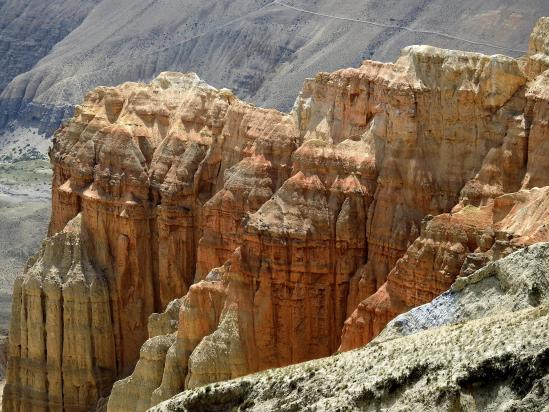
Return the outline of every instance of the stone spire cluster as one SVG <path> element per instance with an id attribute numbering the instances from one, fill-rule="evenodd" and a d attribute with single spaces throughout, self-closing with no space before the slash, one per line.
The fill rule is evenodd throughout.
<path id="1" fill-rule="evenodd" d="M 131 83 L 91 90 L 70 121 L 57 131 L 50 155 L 54 171 L 49 237 L 15 284 L 8 369 L 2 407 L 7 411 L 89 410 L 99 406 L 111 411 L 142 411 L 186 389 L 322 357 L 364 345 L 377 336 L 392 318 L 440 295 L 457 279 L 528 245 L 549 239 L 549 19 L 544 18 L 535 26 L 527 55 L 520 59 L 415 46 L 405 47 L 396 63 L 364 62 L 360 67 L 319 74 L 305 83 L 290 114 L 256 107 L 239 100 L 227 89 L 216 90 L 192 74 L 164 72 L 149 84 Z"/>

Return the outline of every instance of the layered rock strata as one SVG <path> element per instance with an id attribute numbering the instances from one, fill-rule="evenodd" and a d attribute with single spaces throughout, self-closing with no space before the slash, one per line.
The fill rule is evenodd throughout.
<path id="1" fill-rule="evenodd" d="M 320 74 L 306 82 L 290 114 L 253 107 L 235 98 L 229 90 L 211 88 L 192 74 L 163 73 L 150 84 L 127 83 L 115 88 L 99 88 L 89 93 L 72 120 L 58 131 L 51 156 L 54 167 L 51 236 L 55 237 L 75 215 L 80 214 L 83 248 L 93 270 L 106 282 L 108 297 L 104 307 L 111 315 L 109 352 L 115 360 L 108 379 L 118 379 L 106 406 L 109 411 L 144 410 L 183 390 L 263 370 L 317 358 L 367 343 L 395 316 L 444 292 L 458 275 L 465 275 L 528 244 L 547 240 L 547 126 L 548 78 L 531 64 L 545 47 L 538 39 L 547 27 L 543 19 L 534 31 L 531 52 L 520 61 L 502 55 L 488 56 L 420 46 L 407 47 L 395 64 L 365 61 L 361 67 Z M 7 408 L 25 410 L 30 383 L 15 383 L 8 373 Z M 12 376 L 25 375 L 22 365 L 33 357 L 13 347 Z M 63 348 L 72 335 L 59 335 L 42 349 L 49 354 Z M 98 390 L 81 402 L 89 407 L 105 392 Z M 15 317 L 11 329 L 22 330 L 22 340 L 31 335 Z M 19 292 L 14 300 L 27 313 L 27 302 Z M 82 370 L 96 371 L 93 361 Z"/>
<path id="2" fill-rule="evenodd" d="M 365 344 L 378 334 L 388 322 L 398 314 L 428 301 L 444 291 L 458 275 L 466 274 L 525 245 L 548 240 L 545 185 L 548 185 L 546 137 L 549 130 L 546 119 L 547 89 L 547 72 L 539 74 L 540 70 L 535 64 L 548 49 L 544 35 L 548 28 L 547 19 L 540 19 L 531 37 L 529 54 L 525 57 L 527 70 L 524 76 L 535 78 L 515 92 L 502 107 L 493 112 L 493 127 L 504 133 L 497 144 L 488 150 L 479 167 L 470 169 L 474 174 L 459 191 L 458 203 L 451 209 L 451 213 L 433 217 L 430 212 L 420 225 L 419 236 L 407 249 L 405 254 L 395 264 L 381 288 L 366 270 L 372 261 L 361 271 L 357 291 L 358 298 L 366 297 L 356 306 L 350 304 L 351 313 L 343 330 L 340 350 L 348 350 Z M 488 87 L 498 87 L 496 82 Z M 461 102 L 454 107 L 462 108 Z"/>
<path id="3" fill-rule="evenodd" d="M 457 208 L 457 212 L 428 217 L 422 223 L 420 235 L 410 246 L 388 275 L 387 282 L 372 295 L 362 301 L 347 320 L 343 329 L 340 350 L 349 350 L 363 345 L 380 333 L 388 322 L 399 314 L 433 299 L 451 286 L 457 276 L 465 276 L 493 261 L 497 260 L 522 247 L 539 242 L 549 241 L 549 187 L 523 190 L 498 197 L 485 206 L 477 207 L 471 205 Z"/>
<path id="4" fill-rule="evenodd" d="M 95 270 L 103 274 L 108 286 L 107 308 L 112 314 L 110 351 L 114 353 L 115 367 L 109 386 L 115 377 L 122 377 L 132 370 L 139 356 L 139 349 L 147 336 L 147 319 L 151 313 L 160 311 L 170 300 L 183 296 L 193 284 L 199 258 L 205 256 L 216 264 L 225 261 L 230 240 L 237 241 L 239 223 L 246 212 L 260 206 L 290 174 L 289 157 L 297 145 L 297 132 L 289 117 L 273 110 L 255 108 L 235 99 L 229 91 L 215 89 L 203 83 L 193 74 L 163 73 L 152 84 L 125 84 L 118 88 L 100 88 L 90 93 L 71 121 L 58 132 L 50 155 L 54 166 L 52 201 L 53 209 L 49 232 L 53 237 L 77 214 L 82 214 L 82 234 L 91 240 L 84 245 Z M 4 401 L 7 406 L 13 397 L 23 410 L 27 404 L 23 388 L 16 387 Z M 48 351 L 63 350 L 67 337 L 59 334 Z M 236 231 L 219 238 L 211 235 L 232 227 Z M 11 329 L 21 327 L 15 318 Z M 27 302 L 20 301 L 25 311 Z M 20 354 L 24 361 L 28 354 Z"/>
<path id="5" fill-rule="evenodd" d="M 543 17 L 538 20 L 535 26 L 529 40 L 527 57 L 526 58 L 526 71 L 530 78 L 532 79 L 549 68 L 549 17 Z"/>

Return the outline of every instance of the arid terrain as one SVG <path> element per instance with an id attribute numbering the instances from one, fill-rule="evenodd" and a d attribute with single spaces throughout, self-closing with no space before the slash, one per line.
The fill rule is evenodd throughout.
<path id="1" fill-rule="evenodd" d="M 304 80 L 321 71 L 331 71 L 344 67 L 357 67 L 364 58 L 394 62 L 402 48 L 411 44 L 430 44 L 434 46 L 518 57 L 526 51 L 528 34 L 539 16 L 549 15 L 549 4 L 544 0 L 513 2 L 498 0 L 453 2 L 446 0 L 431 1 L 405 0 L 397 3 L 375 0 L 360 2 L 240 0 L 236 2 L 210 1 L 187 1 L 184 8 L 179 0 L 158 1 L 56 0 L 2 0 L 0 4 L 0 62 L 3 68 L 0 74 L 0 160 L 6 169 L 19 160 L 45 159 L 52 135 L 64 119 L 68 120 L 87 92 L 97 86 L 117 85 L 125 81 L 150 81 L 164 70 L 193 71 L 214 87 L 230 87 L 236 96 L 257 105 L 289 111 Z M 0 233 L 0 237 L 15 238 L 15 244 L 7 250 L 0 250 L 1 283 L 9 284 L 40 241 L 47 225 L 49 202 L 41 186 L 36 194 L 35 182 L 46 182 L 41 171 L 32 177 L 27 166 L 19 189 L 28 197 L 1 198 L 11 206 L 0 207 L 0 224 L 10 228 L 10 233 Z M 5 182 L 14 174 L 0 169 L 0 194 L 11 196 L 13 185 L 6 191 Z M 26 227 L 17 222 L 32 212 L 33 232 L 27 236 Z"/>
<path id="2" fill-rule="evenodd" d="M 3 0 L 0 4 L 0 62 L 3 69 L 0 74 L 0 162 L 35 159 L 47 153 L 51 136 L 63 120 L 67 120 L 88 91 L 97 86 L 114 85 L 127 81 L 150 81 L 163 70 L 193 71 L 214 87 L 230 87 L 237 96 L 257 105 L 289 111 L 305 78 L 314 76 L 318 72 L 359 65 L 366 58 L 393 62 L 402 47 L 412 44 L 429 44 L 445 48 L 520 56 L 527 48 L 528 35 L 537 18 L 549 14 L 549 4 L 544 0 L 509 2 L 500 0 L 451 2 L 447 0 L 430 2 L 414 0 L 399 1 L 397 5 L 377 0 L 356 2 L 240 0 L 236 2 L 210 1 L 187 1 L 184 8 L 179 0 L 159 1 L 148 0 L 132 1 L 33 0 L 29 1 Z M 35 250 L 39 239 L 14 229 L 14 236 L 24 241 L 23 250 Z M 49 202 L 45 200 L 34 217 L 39 233 L 47 224 L 45 218 L 38 222 Z M 12 261 L 0 251 L 0 267 L 11 267 Z M 5 216 L 3 207 L 0 211 L 0 220 L 13 220 L 13 209 Z M 30 183 L 43 177 L 27 175 Z"/>
<path id="3" fill-rule="evenodd" d="M 3 411 L 314 411 L 318 410 L 543 411 L 549 401 L 549 21 L 546 2 L 408 1 L 354 3 L 240 0 L 233 2 L 109 1 L 23 2 L 0 0 L 0 60 L 10 67 L 0 75 L 0 377 L 6 375 L 1 399 Z"/>
<path id="4" fill-rule="evenodd" d="M 414 45 L 404 48 L 394 63 L 366 60 L 358 67 L 320 73 L 305 81 L 290 113 L 257 107 L 238 98 L 230 89 L 211 87 L 195 73 L 163 72 L 149 83 L 132 82 L 92 89 L 75 109 L 74 116 L 55 133 L 50 158 L 53 167 L 51 216 L 47 237 L 14 284 L 3 408 L 8 411 L 53 409 L 125 411 L 166 410 L 380 410 L 541 410 L 547 405 L 548 337 L 549 145 L 549 18 L 540 18 L 531 33 L 526 54 L 517 58 Z M 225 381 L 264 371 L 229 383 Z"/>

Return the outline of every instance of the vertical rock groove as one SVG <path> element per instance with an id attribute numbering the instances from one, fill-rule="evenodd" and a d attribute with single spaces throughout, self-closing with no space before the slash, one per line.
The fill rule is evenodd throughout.
<path id="1" fill-rule="evenodd" d="M 57 132 L 50 156 L 54 169 L 50 236 L 15 284 L 7 383 L 3 403 L 5 410 L 90 409 L 113 388 L 107 406 L 108 411 L 143 410 L 183 390 L 259 371 L 330 355 L 368 343 L 397 315 L 439 295 L 456 279 L 531 243 L 549 239 L 542 223 L 549 221 L 547 187 L 549 80 L 543 65 L 549 49 L 537 38 L 548 33 L 546 18 L 535 27 L 530 53 L 519 61 L 506 56 L 459 52 L 424 46 L 407 46 L 394 64 L 366 61 L 359 67 L 320 74 L 306 81 L 290 114 L 254 107 L 237 99 L 229 90 L 212 88 L 193 74 L 163 72 L 149 84 L 126 83 L 116 87 L 100 87 L 90 92 L 71 120 Z"/>

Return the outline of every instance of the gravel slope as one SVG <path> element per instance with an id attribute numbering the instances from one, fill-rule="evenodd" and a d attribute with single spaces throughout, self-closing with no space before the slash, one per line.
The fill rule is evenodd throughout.
<path id="1" fill-rule="evenodd" d="M 50 52 L 51 48 L 73 30 L 78 27 L 87 14 L 99 0 L 51 0 L 47 1 L 41 0 L 2 0 L 0 4 L 0 68 L 0 93 L 15 76 L 31 69 L 39 60 Z"/>

